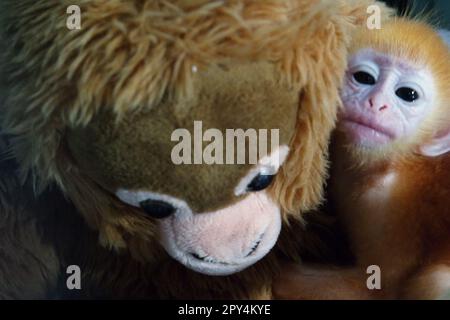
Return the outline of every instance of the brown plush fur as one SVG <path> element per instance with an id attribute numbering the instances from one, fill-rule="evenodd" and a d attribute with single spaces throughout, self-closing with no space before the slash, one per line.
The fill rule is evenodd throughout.
<path id="1" fill-rule="evenodd" d="M 294 130 L 297 111 L 298 94 L 292 87 L 280 82 L 272 64 L 264 63 L 253 63 L 248 65 L 212 67 L 198 75 L 194 80 L 195 94 L 191 99 L 184 98 L 180 102 L 166 101 L 153 110 L 125 118 L 118 124 L 115 120 L 115 114 L 105 112 L 95 117 L 88 126 L 69 130 L 67 136 L 69 151 L 80 167 L 97 181 L 103 182 L 104 188 L 114 192 L 118 187 L 138 189 L 144 187 L 160 194 L 170 194 L 186 201 L 195 212 L 208 212 L 231 204 L 237 200 L 233 192 L 234 187 L 250 168 L 252 164 L 218 165 L 199 164 L 193 165 L 174 165 L 171 160 L 171 151 L 175 143 L 169 143 L 172 131 L 178 128 L 185 128 L 192 133 L 195 121 L 201 120 L 203 132 L 209 128 L 215 128 L 223 132 L 228 128 L 252 128 L 256 129 L 279 128 L 279 143 L 287 146 Z M 244 88 L 252 94 L 244 95 L 240 93 Z M 202 192 L 202 190 L 220 190 L 223 192 Z M 266 98 L 266 92 L 271 92 L 271 96 Z M 248 111 L 236 117 L 243 110 Z M 269 134 L 268 141 L 269 146 L 271 141 Z M 188 110 L 183 113 L 177 110 Z"/>
<path id="2" fill-rule="evenodd" d="M 132 1 L 79 1 L 83 14 L 81 31 L 67 31 L 65 10 L 73 1 L 4 0 L 0 5 L 0 28 L 8 47 L 1 60 L 1 70 L 6 98 L 1 113 L 1 128 L 10 138 L 10 156 L 18 163 L 20 180 L 2 163 L 0 228 L 9 230 L 1 235 L 0 252 L 2 259 L 11 260 L 6 269 L 0 269 L 0 297 L 24 297 L 65 296 L 67 292 L 61 285 L 66 265 L 79 264 L 84 272 L 82 297 L 267 298 L 271 296 L 271 277 L 277 272 L 279 254 L 298 261 L 300 252 L 297 243 L 308 248 L 308 242 L 301 233 L 299 214 L 320 204 L 327 163 L 327 147 L 330 133 L 334 125 L 338 103 L 338 88 L 345 69 L 347 47 L 354 25 L 365 21 L 367 5 L 373 1 L 251 0 L 210 1 L 162 0 Z M 282 232 L 278 248 L 260 262 L 240 273 L 225 277 L 209 277 L 192 272 L 170 259 L 156 242 L 154 223 L 135 215 L 132 210 L 117 206 L 111 195 L 87 177 L 87 169 L 77 166 L 67 142 L 69 132 L 93 123 L 104 111 L 113 115 L 118 123 L 161 107 L 168 101 L 188 101 L 197 95 L 192 68 L 195 64 L 202 73 L 224 63 L 231 68 L 257 62 L 268 62 L 274 65 L 274 77 L 284 78 L 291 89 L 300 94 L 295 122 L 295 134 L 290 143 L 292 152 L 272 188 L 273 196 L 284 210 L 284 220 L 295 219 Z M 239 97 L 255 94 L 251 86 L 243 86 L 240 92 L 225 92 Z M 175 113 L 187 114 L 186 104 L 180 104 Z M 125 246 L 129 248 L 119 254 L 107 247 L 121 248 Z M 55 188 L 47 189 L 54 184 L 63 191 L 69 202 Z M 145 262 L 137 259 L 145 254 Z"/>

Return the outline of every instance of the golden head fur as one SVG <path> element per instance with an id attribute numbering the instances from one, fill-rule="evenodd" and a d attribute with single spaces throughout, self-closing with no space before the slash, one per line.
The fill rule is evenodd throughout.
<path id="1" fill-rule="evenodd" d="M 430 109 L 427 117 L 420 126 L 416 133 L 407 138 L 391 144 L 386 148 L 373 152 L 368 156 L 363 156 L 368 150 L 356 150 L 350 151 L 356 154 L 354 158 L 369 158 L 372 162 L 384 159 L 394 154 L 401 157 L 408 157 L 416 150 L 417 146 L 422 144 L 431 138 L 441 130 L 448 130 L 448 124 L 450 120 L 450 108 L 447 102 L 447 98 L 450 94 L 450 51 L 444 41 L 439 35 L 437 31 L 422 18 L 415 19 L 399 17 L 383 24 L 381 29 L 357 32 L 352 41 L 350 52 L 352 55 L 362 49 L 370 48 L 378 52 L 397 58 L 408 61 L 411 65 L 428 70 L 431 74 L 435 82 L 437 97 Z M 370 160 L 366 159 L 362 162 Z"/>

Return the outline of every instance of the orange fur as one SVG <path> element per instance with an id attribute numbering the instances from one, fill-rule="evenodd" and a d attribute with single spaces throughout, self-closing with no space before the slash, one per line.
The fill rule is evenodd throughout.
<path id="1" fill-rule="evenodd" d="M 354 267 L 346 268 L 319 266 L 312 267 L 292 266 L 275 283 L 275 293 L 278 298 L 300 299 L 392 299 L 396 298 L 415 299 L 437 299 L 444 296 L 450 289 L 450 235 L 448 231 L 450 227 L 450 154 L 433 159 L 418 157 L 414 159 L 395 161 L 370 167 L 354 167 L 342 157 L 343 153 L 340 149 L 334 154 L 330 185 L 332 201 L 347 232 L 357 261 Z M 381 269 L 381 290 L 368 290 L 366 286 L 366 268 L 371 265 L 378 265 Z M 393 185 L 384 184 L 391 173 L 395 175 Z M 384 196 L 387 187 L 390 191 L 388 195 Z"/>
<path id="2" fill-rule="evenodd" d="M 434 158 L 428 158 L 415 154 L 415 147 L 424 144 L 433 132 L 449 126 L 450 112 L 447 102 L 450 90 L 450 55 L 444 43 L 432 29 L 424 24 L 400 19 L 387 24 L 382 30 L 371 33 L 364 32 L 355 37 L 352 52 L 365 48 L 373 48 L 389 55 L 404 58 L 416 65 L 424 65 L 432 71 L 438 85 L 439 98 L 437 105 L 418 129 L 418 133 L 400 148 L 394 143 L 381 157 L 368 152 L 354 150 L 354 146 L 346 141 L 345 133 L 337 132 L 333 142 L 330 187 L 330 204 L 336 211 L 348 235 L 356 260 L 355 267 L 332 269 L 322 266 L 311 269 L 303 267 L 293 267 L 281 277 L 275 288 L 276 295 L 281 298 L 369 299 L 374 298 L 437 299 L 444 296 L 450 289 L 450 153 Z M 369 290 L 366 286 L 366 267 L 377 264 L 381 269 L 381 290 Z M 307 289 L 314 288 L 315 292 Z"/>

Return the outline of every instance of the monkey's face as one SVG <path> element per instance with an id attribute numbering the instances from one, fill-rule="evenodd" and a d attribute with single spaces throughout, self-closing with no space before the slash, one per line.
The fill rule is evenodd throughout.
<path id="1" fill-rule="evenodd" d="M 341 113 L 339 126 L 351 143 L 358 147 L 377 150 L 389 148 L 394 143 L 407 143 L 413 140 L 427 116 L 433 112 L 433 108 L 436 104 L 437 94 L 433 76 L 427 68 L 415 65 L 406 60 L 391 56 L 369 49 L 364 49 L 359 51 L 350 58 L 344 86 L 341 94 L 345 110 Z"/>
<path id="2" fill-rule="evenodd" d="M 158 239 L 169 254 L 183 264 L 196 271 L 214 275 L 226 275 L 239 271 L 261 259 L 275 245 L 281 226 L 281 215 L 279 207 L 269 193 L 268 188 L 289 151 L 288 145 L 294 132 L 298 102 L 298 92 L 287 85 L 283 85 L 275 66 L 270 63 L 252 63 L 238 66 L 214 66 L 196 72 L 194 87 L 196 91 L 189 99 L 170 99 L 147 111 L 129 115 L 118 121 L 111 112 L 100 113 L 88 126 L 73 128 L 68 135 L 68 145 L 77 166 L 88 175 L 87 179 L 91 180 L 113 199 L 112 207 L 118 207 L 117 215 L 108 217 L 112 221 L 124 219 L 131 215 L 136 223 L 150 229 L 156 225 Z M 239 144 L 239 135 L 229 136 L 229 129 L 237 133 L 239 129 L 249 134 L 244 138 L 246 144 Z M 254 164 L 251 155 L 252 149 L 257 152 Z M 133 222 L 124 227 L 132 230 Z M 267 152 L 260 153 L 265 145 Z"/>

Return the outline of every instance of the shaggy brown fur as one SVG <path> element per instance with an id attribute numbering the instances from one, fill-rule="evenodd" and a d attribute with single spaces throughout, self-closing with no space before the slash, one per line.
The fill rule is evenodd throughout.
<path id="1" fill-rule="evenodd" d="M 1 59 L 1 70 L 7 98 L 1 110 L 1 128 L 10 138 L 10 156 L 18 164 L 19 176 L 11 172 L 9 163 L 2 164 L 0 227 L 4 230 L 0 239 L 0 258 L 9 261 L 0 268 L 0 296 L 4 298 L 58 296 L 68 294 L 61 286 L 66 265 L 79 264 L 84 272 L 82 297 L 267 298 L 271 296 L 271 277 L 277 272 L 279 255 L 284 254 L 290 259 L 299 260 L 299 243 L 314 251 L 300 230 L 299 213 L 315 207 L 320 203 L 327 164 L 327 147 L 330 133 L 334 125 L 338 103 L 338 88 L 345 69 L 347 46 L 354 26 L 365 21 L 367 6 L 373 1 L 251 0 L 209 1 L 176 0 L 78 1 L 83 13 L 82 30 L 67 31 L 65 10 L 73 1 L 4 0 L 0 5 L 0 29 L 8 45 Z M 294 90 L 300 92 L 295 135 L 291 141 L 291 153 L 272 189 L 274 197 L 284 210 L 284 222 L 293 221 L 284 227 L 277 249 L 259 263 L 235 275 L 224 277 L 209 277 L 192 272 L 170 259 L 156 242 L 154 223 L 129 212 L 121 214 L 114 198 L 86 176 L 73 160 L 67 146 L 67 131 L 87 125 L 102 111 L 112 112 L 118 121 L 158 108 L 165 101 L 181 101 L 195 97 L 196 89 L 191 69 L 195 64 L 201 72 L 219 64 L 246 65 L 254 62 L 270 62 Z M 124 248 L 129 248 L 119 254 L 104 247 Z M 147 258 L 143 261 L 132 259 L 143 252 Z M 235 95 L 253 94 L 244 88 Z M 70 202 L 65 200 L 55 186 L 62 190 Z"/>

